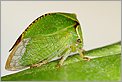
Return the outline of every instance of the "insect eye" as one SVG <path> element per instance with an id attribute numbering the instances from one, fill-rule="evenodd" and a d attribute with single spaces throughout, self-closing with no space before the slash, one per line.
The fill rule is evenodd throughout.
<path id="1" fill-rule="evenodd" d="M 81 40 L 79 39 L 76 40 L 78 41 L 76 42 L 81 43 Z"/>

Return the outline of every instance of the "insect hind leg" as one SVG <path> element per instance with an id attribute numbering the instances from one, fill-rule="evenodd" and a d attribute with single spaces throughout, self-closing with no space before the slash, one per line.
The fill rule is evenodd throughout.
<path id="1" fill-rule="evenodd" d="M 46 60 L 44 60 L 36 64 L 31 65 L 30 68 L 40 67 L 41 66 L 48 63 L 48 61 Z"/>

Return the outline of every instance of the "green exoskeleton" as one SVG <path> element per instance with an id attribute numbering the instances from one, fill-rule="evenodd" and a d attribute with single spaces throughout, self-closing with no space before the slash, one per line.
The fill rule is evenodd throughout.
<path id="1" fill-rule="evenodd" d="M 55 58 L 60 58 L 60 62 L 59 62 L 58 66 L 61 66 L 66 58 L 68 57 L 70 53 L 74 52 L 78 52 L 83 59 L 83 52 L 82 54 L 83 48 L 82 50 L 83 45 L 83 41 L 81 28 L 78 20 L 77 19 L 75 14 L 69 13 L 64 13 L 58 12 L 56 13 L 51 13 L 43 15 L 39 17 L 30 24 L 20 36 L 17 40 L 13 46 L 10 50 L 11 52 L 6 63 L 6 64 L 5 68 L 8 70 L 18 70 L 22 69 L 26 67 L 38 67 L 51 61 Z"/>

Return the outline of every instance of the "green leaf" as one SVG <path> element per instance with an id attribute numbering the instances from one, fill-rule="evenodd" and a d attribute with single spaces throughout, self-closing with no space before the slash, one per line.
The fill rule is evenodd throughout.
<path id="1" fill-rule="evenodd" d="M 68 57 L 68 58 L 64 63 L 64 65 L 60 68 L 56 69 L 58 68 L 55 67 L 59 60 L 54 61 L 42 66 L 42 67 L 35 68 L 31 69 L 27 69 L 23 71 L 13 74 L 1 77 L 3 81 L 8 80 L 101 80 L 113 80 L 120 81 L 120 66 L 121 56 L 120 58 L 121 51 L 121 47 L 120 42 L 118 42 L 107 46 L 95 49 L 88 51 L 86 51 L 85 55 L 89 57 L 92 57 L 90 61 L 88 61 L 82 60 L 78 54 Z"/>

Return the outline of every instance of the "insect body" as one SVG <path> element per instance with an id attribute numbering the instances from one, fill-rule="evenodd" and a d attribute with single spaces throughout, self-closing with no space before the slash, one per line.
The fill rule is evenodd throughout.
<path id="1" fill-rule="evenodd" d="M 26 67 L 30 66 L 31 67 L 38 67 L 49 62 L 53 59 L 57 57 L 60 57 L 61 59 L 59 63 L 59 66 L 61 66 L 66 58 L 68 57 L 70 53 L 75 52 L 79 52 L 79 53 L 83 58 L 82 49 L 83 41 L 82 37 L 82 33 L 80 25 L 77 19 L 75 14 L 69 13 L 64 13 L 56 12 L 58 13 L 54 13 L 46 14 L 38 18 L 30 24 L 20 36 L 17 40 L 13 46 L 10 50 L 11 52 L 6 63 L 6 64 L 5 68 L 8 70 L 19 70 Z"/>

